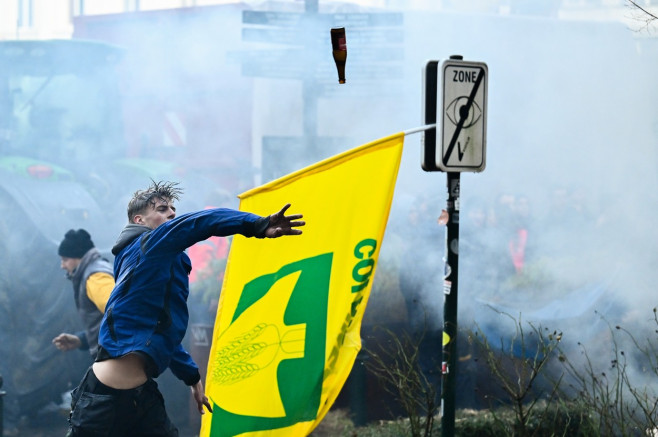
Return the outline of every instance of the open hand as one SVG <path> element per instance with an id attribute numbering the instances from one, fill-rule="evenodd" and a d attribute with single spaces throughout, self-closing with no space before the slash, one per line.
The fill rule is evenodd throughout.
<path id="1" fill-rule="evenodd" d="M 75 335 L 66 333 L 62 333 L 53 339 L 52 342 L 58 349 L 63 351 L 67 351 L 79 348 L 81 346 L 81 342 L 80 338 Z"/>
<path id="2" fill-rule="evenodd" d="M 280 211 L 270 216 L 270 223 L 265 232 L 265 237 L 270 238 L 276 238 L 285 235 L 299 235 L 303 232 L 299 229 L 293 229 L 296 227 L 304 226 L 306 222 L 298 220 L 304 216 L 301 214 L 296 214 L 288 216 L 285 216 L 285 212 L 292 204 L 286 204 Z"/>

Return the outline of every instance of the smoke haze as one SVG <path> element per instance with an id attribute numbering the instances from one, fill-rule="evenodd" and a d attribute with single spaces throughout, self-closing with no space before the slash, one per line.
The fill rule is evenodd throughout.
<path id="1" fill-rule="evenodd" d="M 245 39 L 246 29 L 271 30 L 266 24 L 242 23 L 245 4 L 76 19 L 74 38 L 98 40 L 119 46 L 122 54 L 111 70 L 118 74 L 118 85 L 104 88 L 108 95 L 78 94 L 75 99 L 97 98 L 109 107 L 100 119 L 114 118 L 119 104 L 121 134 L 106 145 L 109 127 L 80 133 L 65 156 L 35 154 L 34 158 L 49 159 L 73 173 L 69 181 L 34 189 L 51 208 L 29 217 L 12 216 L 12 243 L 6 242 L 5 258 L 32 251 L 42 268 L 30 269 L 30 281 L 19 290 L 51 282 L 49 294 L 68 297 L 70 286 L 58 269 L 57 245 L 68 228 L 88 227 L 96 244 L 106 255 L 126 220 L 124 207 L 133 191 L 147 187 L 151 178 L 178 180 L 186 191 L 179 212 L 211 206 L 238 207 L 236 196 L 249 188 L 366 142 L 421 125 L 421 76 L 426 61 L 457 55 L 489 65 L 486 168 L 482 173 L 463 173 L 461 179 L 459 321 L 465 328 L 477 323 L 494 336 L 503 332 L 496 309 L 572 333 L 569 341 L 596 341 L 606 330 L 599 313 L 615 323 L 632 323 L 634 328 L 651 324 L 655 302 L 658 195 L 658 87 L 655 77 L 658 43 L 617 22 L 564 21 L 538 10 L 501 16 L 487 13 L 367 10 L 349 4 L 320 2 L 320 15 L 334 14 L 334 19 L 297 23 L 278 32 L 292 37 L 288 44 Z M 436 218 L 446 206 L 446 174 L 422 172 L 420 165 L 421 134 L 407 135 L 393 206 L 365 324 L 386 322 L 418 324 L 421 313 L 434 329 L 442 326 L 444 233 Z M 339 86 L 331 52 L 329 33 L 331 26 L 345 26 L 347 43 L 346 84 Z M 62 194 L 81 189 L 91 215 L 47 222 L 48 212 L 73 209 Z M 38 322 L 44 349 L 67 323 L 42 326 L 33 315 L 9 328 L 30 331 Z M 399 13 L 402 21 L 368 26 L 350 21 L 349 14 L 355 13 Z M 59 313 L 75 319 L 72 301 L 58 304 Z M 19 360 L 27 359 L 19 345 L 2 346 Z M 303 4 L 270 4 L 294 12 L 303 12 Z M 14 391 L 19 387 L 4 367 L 0 372 Z M 2 155 L 32 152 L 7 145 Z M 13 200 L 32 196 L 12 187 Z M 38 235 L 26 250 L 23 235 Z M 3 284 L 7 286 L 10 270 L 3 270 Z M 190 322 L 208 323 L 208 314 Z M 298 50 L 281 57 L 275 54 L 283 50 Z M 20 209 L 32 208 L 25 199 Z"/>

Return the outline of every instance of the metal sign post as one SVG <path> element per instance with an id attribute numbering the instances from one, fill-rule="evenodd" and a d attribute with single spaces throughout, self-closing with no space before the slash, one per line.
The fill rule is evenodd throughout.
<path id="1" fill-rule="evenodd" d="M 444 295 L 444 316 L 442 350 L 442 400 L 441 404 L 442 418 L 442 437 L 454 436 L 455 408 L 456 384 L 457 347 L 456 343 L 458 330 L 457 317 L 459 238 L 459 210 L 460 188 L 460 172 L 452 172 L 447 174 L 447 186 L 448 194 L 447 205 L 448 221 L 446 225 L 446 252 L 443 289 Z"/>
<path id="2" fill-rule="evenodd" d="M 423 137 L 421 156 L 421 168 L 426 171 L 442 171 L 447 173 L 447 197 L 446 250 L 443 288 L 444 300 L 444 319 L 442 349 L 442 385 L 441 389 L 442 437 L 454 437 L 458 322 L 457 324 L 460 191 L 460 172 L 479 172 L 485 169 L 486 143 L 486 118 L 488 69 L 485 63 L 463 61 L 462 56 L 456 55 L 439 65 L 439 61 L 430 61 L 426 64 L 423 76 L 423 91 L 424 97 L 423 122 L 427 124 L 441 122 L 441 146 L 437 145 L 436 130 L 427 129 Z M 440 88 L 443 92 L 440 108 L 437 95 Z M 441 88 L 438 75 L 441 70 Z"/>

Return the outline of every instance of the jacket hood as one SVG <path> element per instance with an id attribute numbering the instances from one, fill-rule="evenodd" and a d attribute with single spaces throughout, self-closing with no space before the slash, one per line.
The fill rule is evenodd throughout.
<path id="1" fill-rule="evenodd" d="M 134 239 L 142 234 L 151 230 L 149 227 L 143 225 L 135 224 L 127 224 L 121 232 L 115 244 L 112 249 L 112 254 L 116 256 L 121 250 L 131 243 Z"/>

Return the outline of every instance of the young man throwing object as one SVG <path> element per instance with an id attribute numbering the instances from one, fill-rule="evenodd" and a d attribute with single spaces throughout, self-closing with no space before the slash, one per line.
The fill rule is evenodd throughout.
<path id="1" fill-rule="evenodd" d="M 177 216 L 174 203 L 182 193 L 175 182 L 154 182 L 145 190 L 136 192 L 128 205 L 129 223 L 121 233 L 112 251 L 116 257 L 114 267 L 116 285 L 107 304 L 99 335 L 99 350 L 96 360 L 72 395 L 72 409 L 69 419 L 69 435 L 121 437 L 138 436 L 178 436 L 178 431 L 168 418 L 162 397 L 153 379 L 170 367 L 174 375 L 190 386 L 200 414 L 204 414 L 204 406 L 211 412 L 210 402 L 205 394 L 197 365 L 181 345 L 188 323 L 187 299 L 189 292 L 188 276 L 192 266 L 184 249 L 212 236 L 243 235 L 247 237 L 272 238 L 303 233 L 297 227 L 305 225 L 301 214 L 286 216 L 287 204 L 278 212 L 266 217 L 229 209 L 210 209 Z"/>

